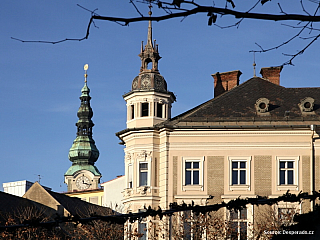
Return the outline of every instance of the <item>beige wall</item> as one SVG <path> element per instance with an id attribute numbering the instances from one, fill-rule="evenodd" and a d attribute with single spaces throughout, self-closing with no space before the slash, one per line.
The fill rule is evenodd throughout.
<path id="1" fill-rule="evenodd" d="M 172 202 L 189 202 L 194 201 L 198 204 L 206 205 L 206 199 L 211 195 L 215 197 L 210 202 L 217 202 L 223 199 L 232 199 L 240 195 L 244 197 L 255 197 L 256 195 L 273 197 L 281 195 L 288 189 L 278 187 L 278 157 L 288 157 L 296 160 L 298 165 L 295 171 L 298 175 L 297 187 L 291 188 L 291 192 L 296 193 L 300 191 L 310 191 L 310 174 L 311 130 L 305 130 L 231 130 L 169 130 L 163 129 L 159 131 L 153 130 L 146 131 L 128 132 L 122 136 L 126 146 L 125 150 L 126 156 L 125 162 L 126 168 L 129 163 L 133 164 L 133 188 L 129 190 L 126 184 L 124 203 L 131 211 L 136 211 L 144 206 L 152 205 L 155 209 L 159 204 L 164 210 Z M 234 189 L 230 187 L 230 161 L 231 157 L 249 158 L 250 168 L 249 176 L 250 184 L 248 189 Z M 183 185 L 183 161 L 187 158 L 203 159 L 203 183 L 201 189 L 185 189 Z M 138 187 L 138 179 L 139 171 L 138 164 L 141 160 L 149 163 L 149 183 L 147 188 Z M 320 186 L 319 168 L 316 168 L 316 187 Z M 315 143 L 315 154 L 319 155 L 320 143 L 316 138 Z M 316 156 L 315 166 L 320 166 L 320 157 Z"/>

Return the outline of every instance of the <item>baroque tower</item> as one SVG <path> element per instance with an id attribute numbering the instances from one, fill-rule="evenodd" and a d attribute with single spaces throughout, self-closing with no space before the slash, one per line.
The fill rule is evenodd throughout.
<path id="1" fill-rule="evenodd" d="M 160 132 L 157 125 L 162 123 L 171 118 L 171 108 L 172 104 L 176 99 L 175 95 L 167 89 L 167 83 L 162 75 L 160 75 L 157 62 L 161 59 L 156 41 L 152 41 L 152 24 L 149 20 L 147 42 L 145 46 L 142 41 L 140 54 L 141 64 L 140 73 L 133 79 L 132 84 L 131 91 L 123 96 L 127 106 L 127 128 L 116 134 L 125 146 L 125 176 L 126 186 L 123 200 L 125 211 L 130 212 L 136 212 L 149 205 L 153 208 L 158 207 L 161 203 L 160 201 L 167 192 L 161 188 L 159 183 L 163 184 L 162 178 L 168 174 L 162 171 L 169 169 L 163 164 L 159 163 L 168 156 L 168 147 L 164 144 L 168 134 L 167 129 Z M 151 10 L 148 15 L 151 16 Z"/>
<path id="2" fill-rule="evenodd" d="M 141 51 L 139 55 L 141 62 L 141 66 L 139 75 L 135 77 L 132 83 L 131 91 L 123 96 L 127 104 L 127 128 L 146 127 L 150 127 L 165 120 L 170 119 L 171 115 L 171 105 L 176 99 L 174 94 L 167 90 L 167 84 L 163 76 L 159 74 L 158 65 L 158 61 L 161 59 L 156 41 L 152 42 L 152 24 L 149 20 L 147 43 L 144 47 L 141 43 Z M 150 9 L 149 16 L 152 14 Z"/>
<path id="3" fill-rule="evenodd" d="M 79 109 L 77 115 L 79 119 L 76 124 L 77 128 L 77 136 L 73 143 L 73 144 L 69 151 L 69 159 L 72 163 L 72 165 L 65 174 L 65 182 L 68 186 L 68 191 L 81 190 L 98 189 L 98 183 L 100 182 L 101 174 L 97 168 L 94 164 L 97 160 L 99 156 L 99 152 L 92 137 L 92 128 L 94 125 L 91 119 L 93 115 L 92 109 L 90 105 L 90 90 L 87 84 L 87 71 L 88 67 L 87 63 L 84 67 L 85 73 L 85 82 L 84 86 L 81 90 L 81 97 L 80 95 L 81 104 Z"/>

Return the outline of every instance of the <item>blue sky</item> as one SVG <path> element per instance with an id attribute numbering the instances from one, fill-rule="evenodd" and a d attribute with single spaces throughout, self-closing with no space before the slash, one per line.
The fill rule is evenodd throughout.
<path id="1" fill-rule="evenodd" d="M 23 180 L 36 181 L 40 173 L 42 184 L 52 188 L 56 191 L 65 191 L 64 174 L 71 164 L 68 158 L 68 152 L 76 135 L 77 110 L 80 105 L 80 91 L 84 84 L 83 65 L 89 63 L 88 84 L 91 90 L 94 128 L 93 137 L 100 152 L 100 156 L 96 164 L 103 176 L 101 181 L 107 181 L 124 173 L 124 159 L 123 146 L 119 145 L 115 133 L 126 128 L 126 107 L 122 95 L 130 90 L 132 80 L 138 75 L 141 62 L 138 56 L 142 40 L 146 42 L 148 22 L 133 23 L 127 28 L 111 22 L 96 21 L 97 28 L 92 27 L 89 39 L 81 42 L 73 41 L 57 44 L 23 43 L 10 39 L 13 37 L 25 40 L 43 40 L 54 41 L 66 38 L 82 38 L 84 34 L 91 14 L 76 6 L 77 2 L 90 10 L 97 8 L 100 15 L 127 17 L 134 17 L 138 15 L 128 0 L 106 1 L 98 0 L 89 2 L 84 0 L 74 1 L 57 0 L 53 1 L 19 0 L 2 0 L 0 12 L 0 72 L 2 107 L 0 115 L 1 124 L 0 147 L 1 156 L 0 183 Z M 221 29 L 215 26 L 208 27 L 206 14 L 200 14 L 183 19 L 168 20 L 153 24 L 153 36 L 157 41 L 162 58 L 159 63 L 159 71 L 166 79 L 169 90 L 176 94 L 177 99 L 172 108 L 172 116 L 177 115 L 213 97 L 213 79 L 210 74 L 235 70 L 242 70 L 241 83 L 253 76 L 253 56 L 250 50 L 258 50 L 255 41 L 266 48 L 274 46 L 287 40 L 296 30 L 284 26 L 279 22 L 270 22 L 255 20 L 246 20 L 237 28 Z M 316 42 L 310 49 L 294 61 L 295 66 L 286 66 L 281 72 L 281 85 L 287 87 L 319 87 L 320 83 L 318 75 L 320 55 L 319 42 Z M 279 50 L 256 55 L 257 70 L 258 74 L 261 67 L 278 66 L 288 59 L 282 53 L 296 53 L 307 41 L 295 41 Z M 288 6 L 282 5 L 285 11 L 295 13 L 301 12 L 299 1 L 294 0 Z M 260 12 L 269 11 L 278 13 L 277 1 L 273 1 L 256 10 Z M 218 18 L 217 24 L 224 25 L 231 24 L 234 18 L 225 16 Z M 239 10 L 249 8 L 256 1 L 247 1 Z M 306 1 L 306 7 L 311 10 L 315 7 L 310 1 Z M 142 6 L 141 11 L 147 14 L 148 10 L 147 6 Z M 158 9 L 154 8 L 154 15 L 161 14 Z M 216 1 L 217 6 L 223 6 L 222 1 Z M 211 5 L 213 1 L 200 1 Z"/>

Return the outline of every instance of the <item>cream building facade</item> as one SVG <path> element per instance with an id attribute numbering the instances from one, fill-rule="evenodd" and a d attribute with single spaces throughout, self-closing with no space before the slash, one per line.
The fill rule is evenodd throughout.
<path id="1" fill-rule="evenodd" d="M 123 203 L 127 212 L 138 212 L 147 207 L 169 209 L 170 203 L 192 203 L 202 205 L 226 202 L 236 198 L 254 198 L 260 196 L 274 198 L 282 195 L 288 191 L 292 193 L 309 192 L 320 189 L 320 143 L 317 125 L 320 125 L 320 88 L 287 88 L 280 86 L 280 74 L 282 67 L 261 68 L 261 77 L 254 77 L 239 85 L 240 71 L 213 74 L 215 98 L 171 119 L 171 108 L 175 98 L 174 94 L 167 90 L 167 83 L 158 71 L 159 54 L 157 45 L 151 41 L 152 37 L 151 21 L 149 23 L 147 45 L 142 46 L 140 55 L 142 66 L 139 75 L 132 81 L 132 90 L 124 96 L 127 106 L 127 128 L 116 134 L 125 146 L 125 185 Z M 249 206 L 244 210 L 245 217 L 242 221 L 247 229 L 242 233 L 246 234 L 245 238 L 250 235 L 249 223 L 253 223 L 257 207 Z M 304 202 L 300 204 L 280 204 L 279 209 L 293 208 L 302 213 L 313 209 L 314 203 Z M 225 211 L 225 219 L 232 214 Z M 144 239 L 148 238 L 147 233 Z"/>

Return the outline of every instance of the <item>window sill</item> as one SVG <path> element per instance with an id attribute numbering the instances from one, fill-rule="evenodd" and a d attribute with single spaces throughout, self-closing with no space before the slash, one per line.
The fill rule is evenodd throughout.
<path id="1" fill-rule="evenodd" d="M 183 185 L 182 188 L 183 191 L 203 191 L 203 186 L 201 185 Z"/>
<path id="2" fill-rule="evenodd" d="M 277 188 L 278 191 L 283 191 L 292 190 L 297 191 L 299 190 L 298 185 L 278 185 Z"/>
<path id="3" fill-rule="evenodd" d="M 229 188 L 230 191 L 250 191 L 250 185 L 230 185 Z"/>

